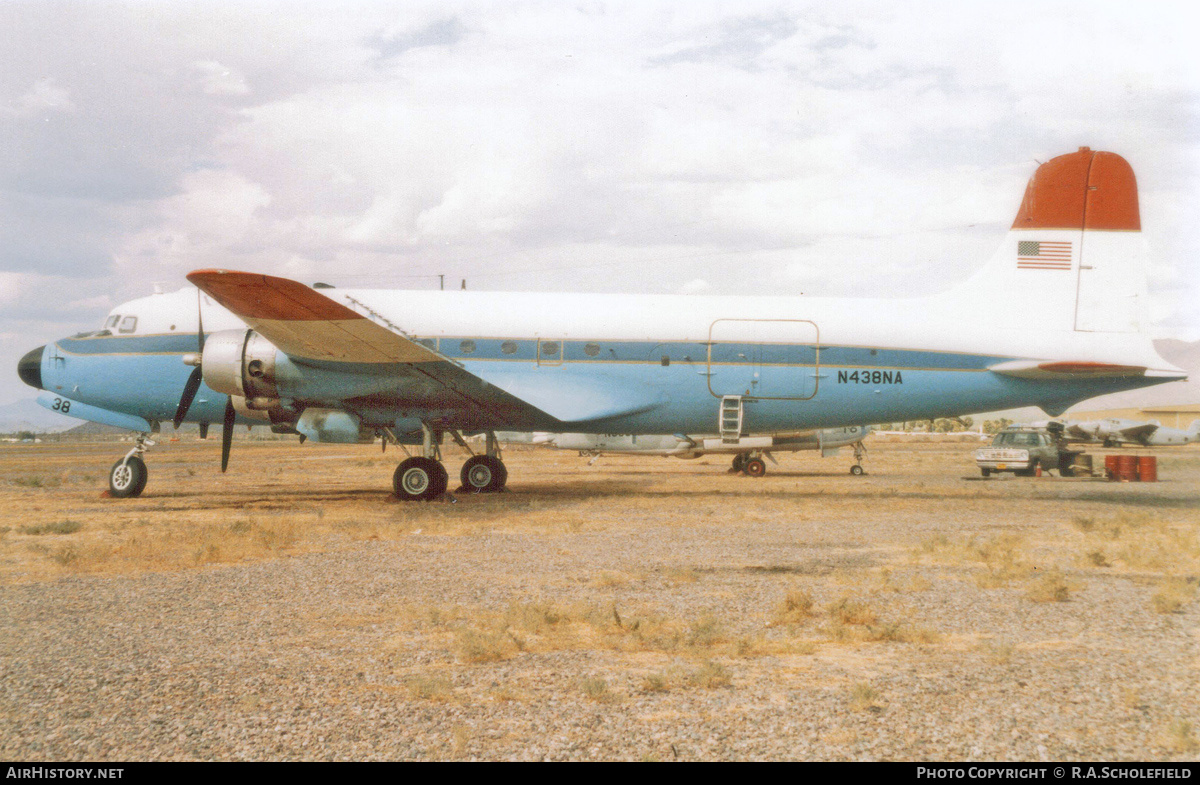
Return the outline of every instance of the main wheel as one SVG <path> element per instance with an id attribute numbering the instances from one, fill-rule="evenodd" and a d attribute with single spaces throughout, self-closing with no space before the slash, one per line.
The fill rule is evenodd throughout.
<path id="1" fill-rule="evenodd" d="M 143 491 L 148 479 L 148 471 L 144 461 L 139 457 L 135 456 L 117 461 L 110 470 L 110 494 L 117 498 L 131 498 L 139 496 Z"/>
<path id="2" fill-rule="evenodd" d="M 980 468 L 981 475 L 985 478 L 989 477 L 992 471 L 990 468 Z"/>
<path id="3" fill-rule="evenodd" d="M 402 500 L 431 500 L 439 497 L 445 493 L 448 483 L 448 475 L 444 467 L 438 462 L 432 459 L 421 457 L 414 457 L 406 460 L 397 467 L 393 479 L 394 494 Z"/>
<path id="4" fill-rule="evenodd" d="M 460 477 L 463 487 L 467 490 L 478 493 L 492 493 L 500 491 L 505 485 L 507 478 L 507 471 L 503 463 L 499 458 L 483 455 L 477 455 L 468 459 L 463 465 L 460 473 Z"/>
<path id="5" fill-rule="evenodd" d="M 744 461 L 743 471 L 747 476 L 754 477 L 761 477 L 765 475 L 766 471 L 766 465 L 764 461 L 758 458 L 751 458 Z"/>
<path id="6" fill-rule="evenodd" d="M 732 471 L 737 472 L 741 472 L 744 470 L 747 457 L 745 453 L 737 453 L 732 460 Z"/>
<path id="7" fill-rule="evenodd" d="M 864 470 L 862 466 L 858 464 L 850 466 L 849 473 L 855 476 L 860 476 L 864 474 Z"/>

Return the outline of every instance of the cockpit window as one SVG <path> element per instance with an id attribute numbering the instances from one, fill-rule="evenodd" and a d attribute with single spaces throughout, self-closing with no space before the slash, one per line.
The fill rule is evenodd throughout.
<path id="1" fill-rule="evenodd" d="M 137 322 L 137 316 L 126 316 L 121 320 L 118 328 L 118 332 L 123 333 L 131 333 L 135 331 Z"/>
<path id="2" fill-rule="evenodd" d="M 110 329 L 115 328 L 120 320 L 120 315 L 115 314 L 109 316 L 103 325 L 103 329 Z"/>

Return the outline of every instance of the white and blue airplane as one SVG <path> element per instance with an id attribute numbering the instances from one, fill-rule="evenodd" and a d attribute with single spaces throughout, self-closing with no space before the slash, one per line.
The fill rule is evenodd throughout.
<path id="1" fill-rule="evenodd" d="M 1041 164 L 1030 181 L 1011 229 L 997 252 L 975 275 L 946 293 L 915 299 L 840 299 L 793 296 L 744 297 L 371 290 L 312 287 L 277 276 L 213 269 L 187 275 L 196 288 L 134 300 L 114 309 L 100 331 L 59 340 L 29 352 L 19 363 L 20 378 L 42 392 L 41 404 L 72 416 L 127 428 L 141 434 L 135 447 L 112 467 L 109 486 L 114 497 L 138 496 L 146 485 L 145 449 L 161 422 L 223 423 L 222 471 L 227 463 L 234 424 L 262 424 L 315 441 L 420 444 L 420 454 L 400 463 L 393 476 L 393 492 L 402 499 L 436 499 L 449 484 L 439 448 L 443 435 L 486 434 L 486 449 L 462 466 L 463 486 L 481 492 L 499 491 L 508 479 L 494 431 L 648 434 L 714 432 L 727 438 L 941 417 L 1037 405 L 1053 417 L 1089 397 L 1186 378 L 1185 373 L 1157 356 L 1147 332 L 1146 262 L 1134 173 L 1118 154 L 1082 149 Z"/>
<path id="2" fill-rule="evenodd" d="M 861 442 L 871 433 L 871 426 L 859 425 L 792 433 L 777 433 L 770 435 L 727 436 L 711 435 L 661 434 L 657 435 L 568 433 L 537 433 L 526 435 L 520 440 L 557 449 L 578 451 L 581 456 L 590 456 L 589 466 L 604 454 L 616 454 L 671 457 L 682 459 L 694 459 L 711 454 L 733 455 L 731 471 L 753 477 L 764 477 L 767 469 L 764 456 L 775 463 L 774 452 L 820 451 L 823 458 L 835 454 L 844 446 L 852 446 L 856 457 L 849 473 L 860 477 L 864 472 L 861 461 L 866 449 Z M 504 442 L 506 434 L 500 432 L 499 437 Z"/>

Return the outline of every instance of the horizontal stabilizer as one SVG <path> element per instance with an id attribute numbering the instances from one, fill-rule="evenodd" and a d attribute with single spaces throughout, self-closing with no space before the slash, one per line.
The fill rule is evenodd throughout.
<path id="1" fill-rule="evenodd" d="M 1093 378 L 1131 377 L 1147 375 L 1147 367 L 1083 361 L 1017 360 L 989 366 L 988 370 L 1008 376 L 1033 379 L 1070 379 Z"/>

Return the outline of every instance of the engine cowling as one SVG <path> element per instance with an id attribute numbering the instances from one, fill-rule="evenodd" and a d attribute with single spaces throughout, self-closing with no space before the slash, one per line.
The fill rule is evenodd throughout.
<path id="1" fill-rule="evenodd" d="M 279 395 L 275 375 L 278 349 L 260 334 L 248 329 L 216 331 L 206 338 L 201 359 L 202 375 L 205 383 L 215 391 L 243 399 L 247 408 L 257 410 L 268 410 L 279 406 Z"/>

